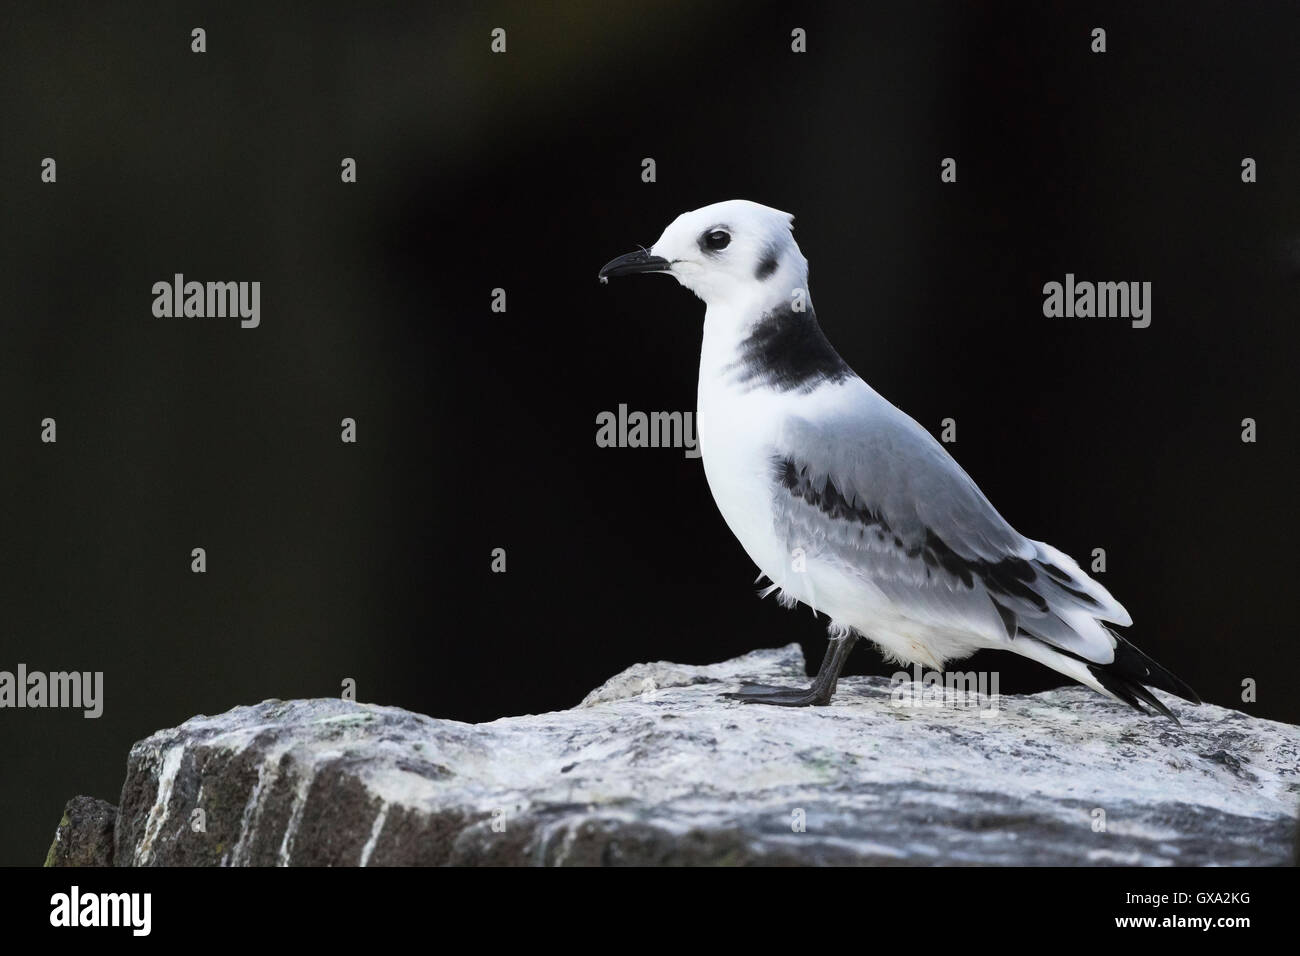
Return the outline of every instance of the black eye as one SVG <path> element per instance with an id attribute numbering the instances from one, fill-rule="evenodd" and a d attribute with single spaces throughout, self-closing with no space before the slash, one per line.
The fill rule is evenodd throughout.
<path id="1" fill-rule="evenodd" d="M 719 229 L 708 232 L 703 238 L 703 244 L 708 250 L 715 251 L 719 251 L 727 247 L 731 239 L 730 234 L 724 230 Z"/>

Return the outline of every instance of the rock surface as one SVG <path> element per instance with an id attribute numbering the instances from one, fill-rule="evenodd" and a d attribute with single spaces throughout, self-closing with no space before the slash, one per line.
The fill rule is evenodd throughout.
<path id="1" fill-rule="evenodd" d="M 574 709 L 473 725 L 421 716 L 400 709 L 331 699 L 262 702 L 160 732 L 133 746 L 115 827 L 116 865 L 661 864 L 1281 864 L 1290 862 L 1300 802 L 1300 729 L 1210 705 L 1194 707 L 1162 693 L 1184 726 L 1141 715 L 1079 687 L 964 706 L 955 691 L 928 687 L 920 705 L 900 705 L 888 679 L 844 677 L 832 707 L 791 709 L 739 704 L 719 696 L 744 681 L 807 684 L 801 651 L 792 645 L 702 667 L 663 663 L 638 665 L 606 682 Z M 71 806 L 50 854 L 66 863 L 105 862 L 104 854 L 71 848 L 100 844 L 77 833 Z M 76 818 L 102 837 L 104 820 L 81 807 Z"/>
<path id="2" fill-rule="evenodd" d="M 68 802 L 45 861 L 46 867 L 112 866 L 113 860 L 117 809 L 106 801 L 79 795 Z"/>

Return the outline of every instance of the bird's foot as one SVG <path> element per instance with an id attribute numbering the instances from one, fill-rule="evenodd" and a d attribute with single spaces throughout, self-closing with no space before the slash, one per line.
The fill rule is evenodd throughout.
<path id="1" fill-rule="evenodd" d="M 781 687 L 768 685 L 747 684 L 742 686 L 740 691 L 723 694 L 725 698 L 736 700 L 746 703 L 759 703 L 786 707 L 827 706 L 830 702 L 833 691 L 830 687 L 820 688 L 815 684 L 807 689 Z"/>

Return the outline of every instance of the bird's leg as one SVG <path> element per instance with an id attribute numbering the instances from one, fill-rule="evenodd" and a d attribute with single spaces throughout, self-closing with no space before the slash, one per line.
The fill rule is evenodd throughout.
<path id="1" fill-rule="evenodd" d="M 858 639 L 858 633 L 850 631 L 838 641 L 836 651 L 840 656 L 833 673 L 829 694 L 833 696 L 837 689 L 838 679 L 852 649 Z"/>
<path id="2" fill-rule="evenodd" d="M 845 636 L 829 642 L 817 675 L 808 689 L 775 687 L 767 685 L 744 685 L 740 691 L 724 694 L 727 698 L 739 700 L 746 703 L 763 703 L 781 706 L 823 706 L 828 705 L 836 689 L 840 673 L 858 637 L 856 633 L 850 632 Z"/>

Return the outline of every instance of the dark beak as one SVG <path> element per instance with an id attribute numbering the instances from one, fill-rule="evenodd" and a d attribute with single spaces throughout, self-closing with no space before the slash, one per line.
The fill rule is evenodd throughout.
<path id="1" fill-rule="evenodd" d="M 642 250 L 616 258 L 608 263 L 600 270 L 598 277 L 602 282 L 611 277 L 646 273 L 663 272 L 669 271 L 670 262 L 662 257 L 654 256 Z"/>

